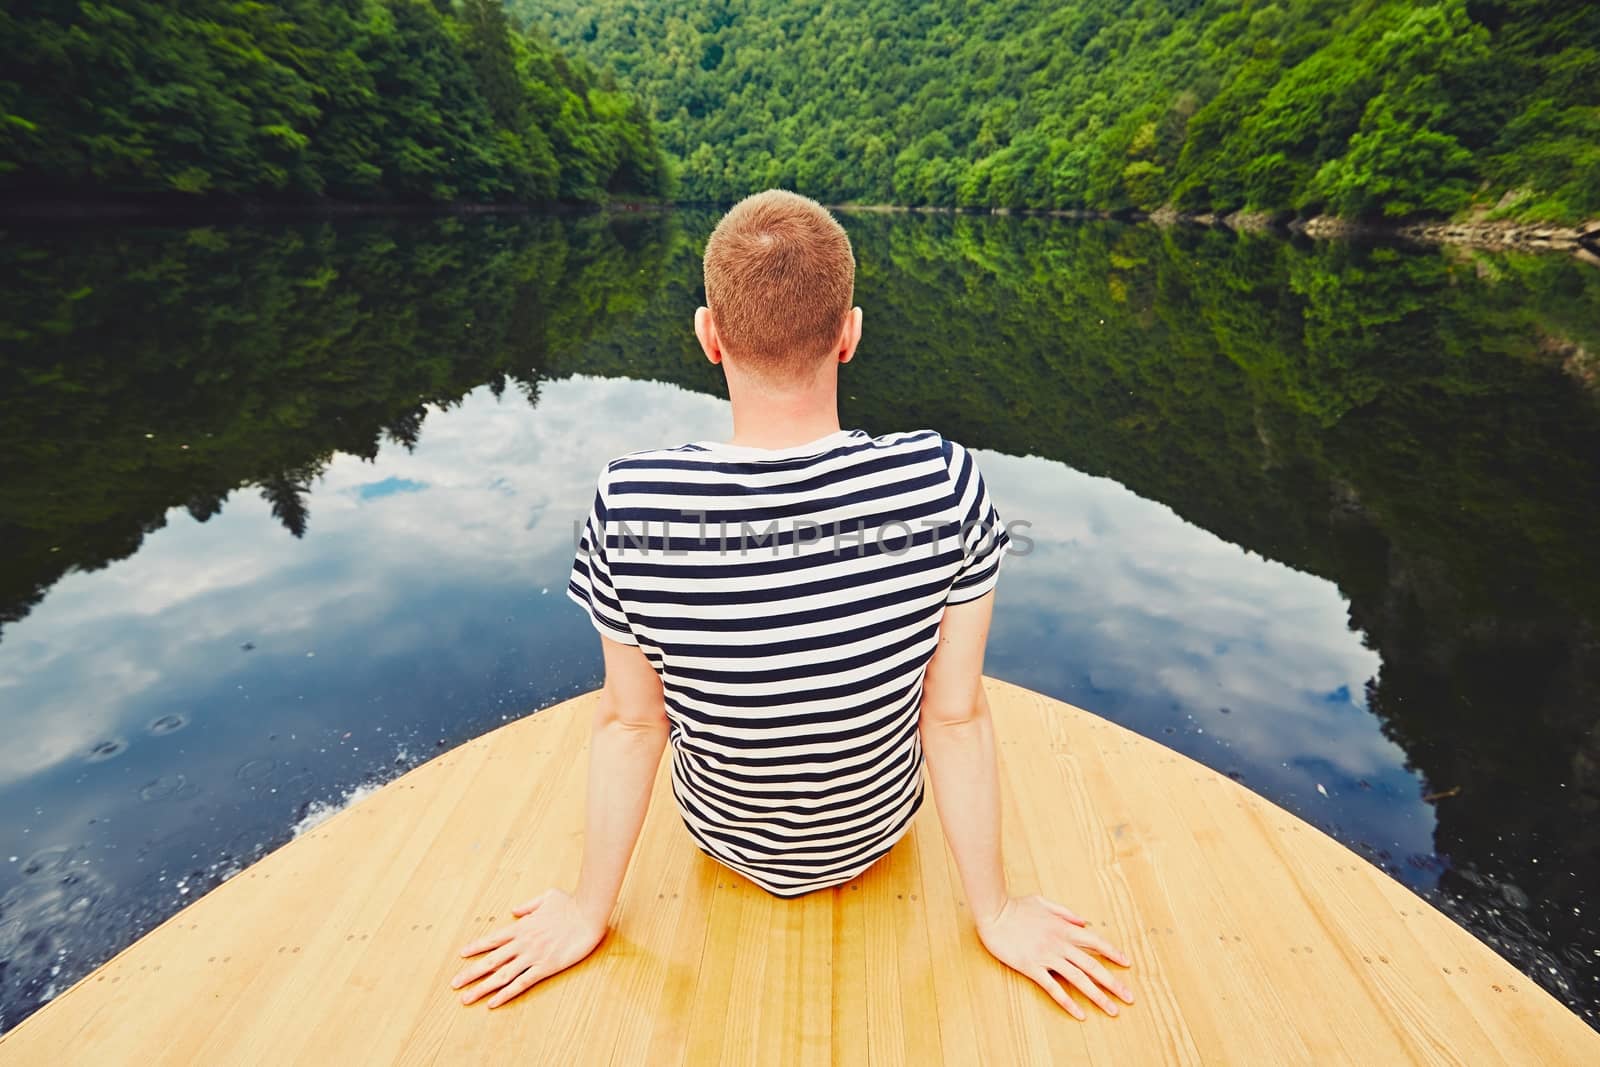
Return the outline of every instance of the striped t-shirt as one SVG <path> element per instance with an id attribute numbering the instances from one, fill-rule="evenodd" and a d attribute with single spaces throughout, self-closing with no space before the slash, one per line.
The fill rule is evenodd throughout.
<path id="1" fill-rule="evenodd" d="M 790 897 L 848 881 L 865 870 L 901 838 L 923 799 L 923 758 L 918 727 L 923 680 L 946 605 L 974 599 L 994 588 L 1008 539 L 970 453 L 931 430 L 879 436 L 843 430 L 804 445 L 772 450 L 704 442 L 627 454 L 605 466 L 579 544 L 568 590 L 605 637 L 640 647 L 661 677 L 669 726 L 673 789 L 684 823 L 700 849 L 778 896 Z"/>

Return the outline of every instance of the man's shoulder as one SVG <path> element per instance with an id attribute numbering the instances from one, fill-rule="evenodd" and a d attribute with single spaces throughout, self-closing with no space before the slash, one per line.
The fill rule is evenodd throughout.
<path id="1" fill-rule="evenodd" d="M 898 454 L 908 460 L 930 460 L 935 455 L 941 455 L 948 466 L 952 455 L 952 446 L 958 454 L 961 447 L 935 429 L 922 428 L 909 430 L 889 432 L 871 436 L 862 431 L 856 431 L 858 438 L 857 449 L 868 455 L 885 452 Z"/>
<path id="2" fill-rule="evenodd" d="M 897 447 L 911 445 L 929 446 L 942 443 L 943 439 L 938 431 L 930 428 L 915 429 L 885 433 L 870 437 L 870 441 L 875 445 L 883 447 Z"/>
<path id="3" fill-rule="evenodd" d="M 641 474 L 648 478 L 650 471 L 668 469 L 674 466 L 692 465 L 694 456 L 705 451 L 699 445 L 687 444 L 678 446 L 658 447 L 624 453 L 607 460 L 598 473 L 597 492 L 602 503 L 612 497 L 614 488 L 620 483 L 638 479 Z"/>
<path id="4" fill-rule="evenodd" d="M 620 454 L 608 460 L 602 470 L 602 479 L 607 480 L 625 472 L 692 462 L 707 455 L 707 449 L 697 444 L 687 443 L 682 445 L 653 447 Z"/>
<path id="5" fill-rule="evenodd" d="M 608 461 L 607 468 L 614 469 L 659 460 L 686 459 L 704 455 L 708 450 L 703 446 L 693 442 L 674 446 L 661 446 L 627 452 L 614 457 Z"/>
<path id="6" fill-rule="evenodd" d="M 954 473 L 970 461 L 968 450 L 959 442 L 935 429 L 925 428 L 881 435 L 873 439 L 874 443 L 882 443 L 884 447 L 921 446 L 917 449 L 937 449 L 941 454 L 946 465 Z"/>
<path id="7" fill-rule="evenodd" d="M 960 445 L 931 427 L 882 433 L 874 435 L 859 429 L 848 432 L 847 438 L 817 456 L 783 460 L 792 465 L 837 457 L 851 463 L 846 457 L 852 455 L 861 462 L 889 452 L 908 462 L 926 461 L 940 455 L 953 474 L 964 461 L 965 450 Z M 655 447 L 627 452 L 608 460 L 600 475 L 603 488 L 614 483 L 638 480 L 639 476 L 657 472 L 671 476 L 671 472 L 701 471 L 725 469 L 743 471 L 749 458 L 728 454 L 714 446 L 691 442 L 677 445 Z"/>
<path id="8" fill-rule="evenodd" d="M 692 442 L 678 445 L 654 447 L 621 454 L 608 461 L 606 470 L 616 470 L 662 463 L 684 462 L 721 463 L 733 458 L 722 454 L 716 448 Z M 873 435 L 860 429 L 849 432 L 849 439 L 838 444 L 829 452 L 844 449 L 859 450 L 863 445 L 876 448 L 939 447 L 948 453 L 951 442 L 934 429 L 924 428 L 889 432 Z"/>
<path id="9" fill-rule="evenodd" d="M 872 446 L 903 456 L 908 462 L 923 464 L 938 462 L 942 464 L 944 476 L 954 497 L 961 498 L 975 462 L 970 453 L 963 445 L 935 429 L 924 428 L 880 435 L 870 439 Z"/>

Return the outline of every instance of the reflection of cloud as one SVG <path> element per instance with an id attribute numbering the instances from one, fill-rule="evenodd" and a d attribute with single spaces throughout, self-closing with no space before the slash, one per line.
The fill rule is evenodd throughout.
<path id="1" fill-rule="evenodd" d="M 1185 522 L 1163 505 L 1140 498 L 1119 484 L 1040 459 L 979 453 L 981 467 L 1004 520 L 1031 522 L 1032 553 L 1006 559 L 989 661 L 990 668 L 1119 718 L 1152 737 L 1173 732 L 1208 735 L 1203 746 L 1194 737 L 1182 746 L 1214 763 L 1243 767 L 1251 780 L 1305 793 L 1338 774 L 1352 787 L 1359 781 L 1410 780 L 1404 751 L 1384 736 L 1364 705 L 1365 684 L 1379 672 L 1380 660 L 1347 625 L 1348 606 L 1334 585 L 1243 550 Z"/>
<path id="2" fill-rule="evenodd" d="M 217 879 L 343 794 L 520 713 L 593 684 L 599 651 L 592 630 L 561 594 L 572 558 L 573 521 L 588 513 L 597 473 L 611 456 L 661 444 L 722 437 L 729 425 L 727 402 L 658 383 L 581 379 L 544 383 L 537 411 L 513 393 L 498 401 L 482 388 L 448 411 L 430 411 L 414 453 L 388 447 L 373 462 L 338 455 L 308 494 L 310 525 L 303 541 L 287 532 L 255 489 L 239 492 L 206 524 L 175 508 L 135 555 L 94 573 L 69 573 L 0 645 L 0 795 L 0 854 L 81 856 L 88 869 L 82 893 L 0 867 L 0 906 L 17 921 L 0 929 L 0 957 L 25 962 L 8 944 L 39 935 L 81 970 Z M 1211 762 L 1242 766 L 1248 784 L 1283 802 L 1306 796 L 1363 836 L 1401 854 L 1431 851 L 1432 811 L 1416 801 L 1415 781 L 1358 701 L 1378 661 L 1344 625 L 1344 605 L 1331 585 L 1242 552 L 1114 484 L 1053 463 L 984 453 L 979 458 L 1005 518 L 1031 520 L 1034 554 L 1008 559 L 988 662 L 993 673 L 1087 706 Z M 78 763 L 99 740 L 127 743 L 106 762 Z M 1390 783 L 1383 796 L 1341 786 L 1339 774 Z M 187 721 L 178 732 L 150 731 L 151 722 L 176 713 Z M 183 800 L 141 786 L 184 781 Z"/>
<path id="3" fill-rule="evenodd" d="M 115 697 L 130 697 L 141 693 L 160 680 L 160 672 L 145 663 L 136 662 L 126 649 L 105 649 L 94 656 L 93 666 L 87 671 L 70 670 L 80 682 L 89 682 L 108 696 L 102 700 L 85 699 L 86 694 L 74 687 L 41 696 L 28 682 L 37 676 L 54 682 L 68 671 L 58 658 L 36 644 L 34 650 L 47 653 L 28 663 L 15 666 L 0 682 L 7 690 L 8 715 L 0 716 L 7 734 L 6 744 L 0 748 L 0 787 L 71 758 L 83 758 L 97 741 L 114 736 L 119 719 Z"/>
<path id="4" fill-rule="evenodd" d="M 176 507 L 136 555 L 98 572 L 68 574 L 0 647 L 0 724 L 7 742 L 0 750 L 0 788 L 81 755 L 102 738 L 143 728 L 127 711 L 196 678 L 225 673 L 245 660 L 238 644 L 247 640 L 267 651 L 315 652 L 319 634 L 357 632 L 372 655 L 398 648 L 426 648 L 438 635 L 404 606 L 416 587 L 486 579 L 531 590 L 563 585 L 570 558 L 572 520 L 586 513 L 598 473 L 607 459 L 625 451 L 722 435 L 729 424 L 726 401 L 655 383 L 577 378 L 544 384 L 537 411 L 510 394 L 498 401 L 482 388 L 448 411 L 430 411 L 417 450 L 387 449 L 373 462 L 338 455 L 311 492 L 309 536 L 297 542 L 271 517 L 268 505 L 252 490 L 234 494 L 222 513 L 202 525 Z"/>
<path id="5" fill-rule="evenodd" d="M 95 573 L 67 575 L 0 646 L 0 789 L 18 788 L 112 736 L 130 739 L 129 763 L 171 758 L 142 746 L 147 721 L 170 711 L 190 716 L 189 759 L 239 760 L 239 723 L 305 730 L 330 715 L 376 724 L 412 716 L 515 712 L 586 680 L 593 663 L 575 658 L 592 636 L 560 596 L 572 553 L 573 521 L 586 513 L 603 462 L 629 450 L 723 436 L 729 425 L 727 402 L 659 383 L 577 378 L 544 384 L 537 411 L 516 395 L 476 391 L 448 411 L 430 411 L 415 452 L 387 448 L 374 462 L 338 455 L 309 494 L 310 528 L 303 542 L 286 532 L 254 490 L 236 493 L 222 513 L 202 525 L 177 508 L 135 556 Z M 1270 794 L 1311 792 L 1311 770 L 1337 793 L 1337 776 L 1412 783 L 1402 755 L 1360 705 L 1379 661 L 1345 625 L 1346 607 L 1332 585 L 1244 552 L 1113 483 L 1043 460 L 981 453 L 981 463 L 1005 519 L 1030 521 L 1034 552 L 1008 559 L 988 662 L 994 673 L 1098 710 L 1153 736 L 1205 727 L 1204 741 Z M 477 649 L 507 627 L 512 611 L 533 643 L 511 677 L 490 679 L 498 654 Z M 445 695 L 449 711 L 419 712 L 413 705 Z M 405 669 L 427 671 L 432 689 L 406 680 Z M 340 701 L 365 703 L 361 716 L 340 710 Z M 1173 743 L 1204 755 L 1182 732 Z"/>

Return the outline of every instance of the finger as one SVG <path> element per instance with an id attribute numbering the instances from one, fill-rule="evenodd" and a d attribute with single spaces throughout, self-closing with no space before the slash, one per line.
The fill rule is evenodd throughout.
<path id="1" fill-rule="evenodd" d="M 1132 990 L 1128 985 L 1112 974 L 1098 961 L 1080 950 L 1072 950 L 1066 953 L 1066 958 L 1101 986 L 1131 1005 L 1133 999 Z"/>
<path id="2" fill-rule="evenodd" d="M 1127 954 L 1111 945 L 1103 937 L 1090 931 L 1073 931 L 1070 940 L 1074 945 L 1091 950 L 1121 966 L 1131 966 L 1131 961 Z"/>
<path id="3" fill-rule="evenodd" d="M 515 956 L 514 950 L 507 946 L 466 966 L 456 975 L 451 984 L 452 989 L 458 989 L 478 980 L 503 965 Z"/>
<path id="4" fill-rule="evenodd" d="M 1066 991 L 1050 972 L 1043 969 L 1028 972 L 1028 976 L 1047 992 L 1059 1006 L 1081 1021 L 1085 1020 L 1086 1016 L 1082 1009 L 1076 1005 Z"/>
<path id="5" fill-rule="evenodd" d="M 497 1008 L 518 996 L 548 975 L 548 969 L 544 963 L 529 968 L 493 996 L 488 1002 L 488 1007 L 492 1009 Z"/>
<path id="6" fill-rule="evenodd" d="M 460 951 L 461 957 L 470 957 L 502 946 L 514 936 L 514 931 L 512 927 L 508 926 L 499 929 L 463 947 Z"/>
<path id="7" fill-rule="evenodd" d="M 515 959 L 496 970 L 475 988 L 463 994 L 461 1003 L 469 1004 L 506 986 L 527 969 L 527 963 L 519 959 Z"/>
<path id="8" fill-rule="evenodd" d="M 1086 925 L 1087 920 L 1064 906 L 1048 899 L 1040 898 L 1048 909 L 1073 924 L 1079 926 Z"/>
<path id="9" fill-rule="evenodd" d="M 1108 1015 L 1115 1017 L 1118 1013 L 1118 1009 L 1114 1001 L 1082 970 L 1069 960 L 1063 958 L 1053 969 L 1074 986 Z"/>
<path id="10" fill-rule="evenodd" d="M 519 918 L 524 916 L 534 911 L 544 902 L 545 898 L 548 894 L 543 894 L 513 908 L 513 915 Z"/>

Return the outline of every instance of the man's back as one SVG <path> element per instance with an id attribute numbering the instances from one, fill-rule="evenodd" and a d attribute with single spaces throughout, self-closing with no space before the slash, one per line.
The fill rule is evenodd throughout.
<path id="1" fill-rule="evenodd" d="M 674 792 L 686 825 L 701 848 L 779 896 L 793 896 L 846 881 L 865 870 L 900 838 L 923 800 L 922 754 L 917 728 L 924 670 L 936 647 L 944 605 L 977 598 L 993 588 L 1008 540 L 967 451 L 930 430 L 873 437 L 855 429 L 776 451 L 709 442 L 636 453 L 613 460 L 602 474 L 568 589 L 607 638 L 639 646 L 661 677 L 671 729 Z"/>
<path id="2" fill-rule="evenodd" d="M 492 1007 L 588 956 L 604 936 L 650 803 L 661 755 L 672 747 L 674 794 L 686 825 L 704 852 L 781 897 L 842 884 L 864 871 L 904 834 L 923 799 L 924 766 L 968 910 L 986 948 L 1080 1019 L 1084 1016 L 1052 975 L 1060 974 L 1109 1014 L 1118 1012 L 1107 991 L 1131 1002 L 1131 993 L 1087 953 L 1129 963 L 1067 908 L 1037 895 L 1011 896 L 1003 868 L 998 760 L 982 677 L 996 578 L 1008 541 L 969 454 L 931 430 L 872 437 L 838 428 L 838 368 L 854 359 L 862 334 L 863 309 L 852 304 L 855 263 L 847 233 L 818 202 L 785 190 L 769 190 L 741 200 L 721 218 L 705 244 L 705 305 L 694 311 L 694 332 L 708 361 L 724 369 L 733 423 L 731 440 L 634 453 L 607 464 L 575 558 L 569 591 L 601 632 L 606 681 L 595 702 L 583 861 L 574 893 L 554 887 L 517 909 L 518 921 L 462 949 L 475 958 L 453 981 L 467 1003 L 491 993 Z"/>

